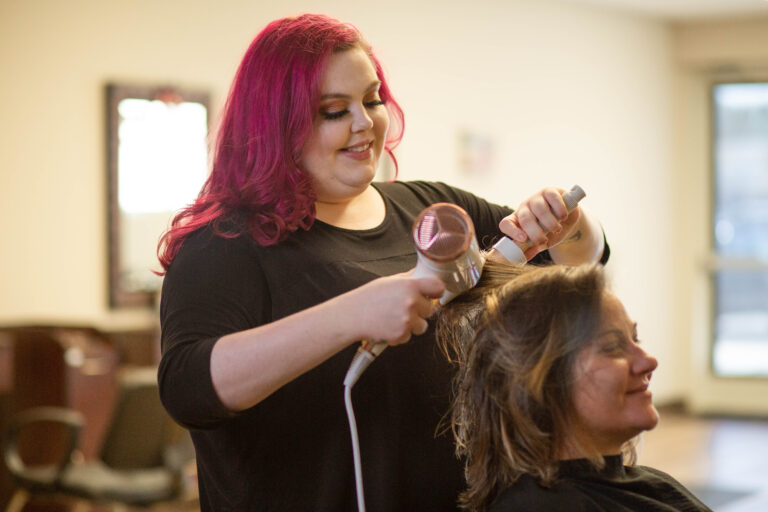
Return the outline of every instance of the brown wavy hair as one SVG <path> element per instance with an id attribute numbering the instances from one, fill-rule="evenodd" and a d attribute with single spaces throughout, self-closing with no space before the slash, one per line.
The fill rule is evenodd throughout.
<path id="1" fill-rule="evenodd" d="M 438 336 L 446 355 L 458 365 L 451 416 L 451 426 L 457 442 L 457 453 L 466 458 L 465 474 L 469 488 L 459 497 L 462 508 L 484 512 L 502 490 L 512 485 L 522 474 L 530 474 L 542 485 L 550 487 L 557 477 L 558 450 L 564 442 L 569 422 L 574 417 L 572 374 L 576 355 L 596 338 L 600 323 L 602 297 L 607 285 L 600 265 L 572 267 L 553 265 L 543 267 L 514 265 L 488 260 L 478 285 L 442 308 L 437 321 Z M 593 447 L 583 446 L 597 467 L 603 464 L 603 458 Z M 629 445 L 624 448 L 630 460 L 634 461 L 634 449 Z"/>

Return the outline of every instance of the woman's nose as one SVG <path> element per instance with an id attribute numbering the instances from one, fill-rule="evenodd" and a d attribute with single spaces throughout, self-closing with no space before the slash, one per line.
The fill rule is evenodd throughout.
<path id="1" fill-rule="evenodd" d="M 373 125 L 373 121 L 369 114 L 364 106 L 357 111 L 357 112 L 353 114 L 353 118 L 352 131 L 357 132 L 369 130 Z"/>
<path id="2" fill-rule="evenodd" d="M 640 374 L 651 373 L 657 368 L 658 364 L 658 360 L 653 356 L 649 354 L 642 349 L 638 347 L 638 353 L 633 364 L 633 368 L 634 372 Z"/>

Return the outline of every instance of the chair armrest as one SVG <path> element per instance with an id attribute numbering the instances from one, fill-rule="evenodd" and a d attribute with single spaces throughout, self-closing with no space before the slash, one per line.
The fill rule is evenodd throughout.
<path id="1" fill-rule="evenodd" d="M 21 411 L 12 417 L 7 427 L 3 448 L 3 457 L 8 468 L 13 475 L 22 477 L 28 473 L 28 468 L 20 456 L 18 442 L 19 436 L 23 429 L 34 423 L 54 423 L 66 426 L 68 435 L 65 454 L 56 465 L 56 481 L 62 472 L 71 462 L 73 453 L 76 449 L 80 432 L 85 422 L 83 415 L 77 411 L 68 408 L 51 406 L 39 406 Z"/>

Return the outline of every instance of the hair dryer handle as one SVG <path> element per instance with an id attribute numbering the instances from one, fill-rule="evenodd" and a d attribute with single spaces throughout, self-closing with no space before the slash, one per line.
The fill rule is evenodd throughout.
<path id="1" fill-rule="evenodd" d="M 344 386 L 353 386 L 363 372 L 373 361 L 382 352 L 389 346 L 385 341 L 375 342 L 367 339 L 363 339 L 358 349 L 349 368 L 344 381 Z M 428 266 L 423 264 L 417 264 L 411 274 L 411 278 L 437 277 L 434 272 L 430 270 Z M 443 298 L 450 293 L 446 289 Z M 438 303 L 438 298 L 433 300 Z M 441 297 L 440 302 L 444 303 Z"/>

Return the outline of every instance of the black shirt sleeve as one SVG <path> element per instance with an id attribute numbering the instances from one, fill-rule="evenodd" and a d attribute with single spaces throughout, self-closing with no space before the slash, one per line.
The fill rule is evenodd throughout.
<path id="1" fill-rule="evenodd" d="M 195 428 L 208 428 L 233 415 L 221 402 L 213 387 L 210 371 L 210 355 L 215 342 L 224 335 L 253 327 L 261 323 L 261 314 L 268 306 L 268 295 L 263 273 L 247 248 L 249 241 L 244 237 L 233 239 L 215 235 L 208 227 L 189 236 L 168 270 L 163 283 L 160 312 L 161 322 L 162 355 L 158 375 L 161 399 L 169 413 L 182 425 Z"/>

